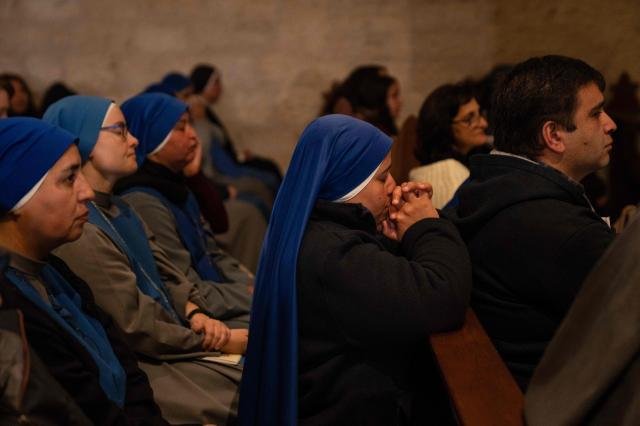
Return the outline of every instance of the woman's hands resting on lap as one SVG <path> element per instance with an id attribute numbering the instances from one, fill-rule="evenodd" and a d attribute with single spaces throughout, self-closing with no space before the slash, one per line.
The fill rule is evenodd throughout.
<path id="1" fill-rule="evenodd" d="M 382 223 L 382 233 L 387 237 L 396 241 L 400 241 L 407 229 L 420 220 L 427 218 L 438 218 L 439 214 L 431 202 L 431 198 L 433 194 L 433 190 L 431 185 L 427 183 L 413 182 L 405 182 L 395 188 L 391 197 L 391 203 L 389 209 L 389 218 Z"/>

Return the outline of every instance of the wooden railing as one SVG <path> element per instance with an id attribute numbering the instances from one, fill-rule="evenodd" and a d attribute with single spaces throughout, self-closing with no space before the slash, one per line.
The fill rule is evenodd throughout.
<path id="1" fill-rule="evenodd" d="M 433 350 L 445 382 L 460 424 L 468 426 L 500 426 L 523 425 L 523 394 L 502 360 L 473 311 L 470 308 L 467 312 L 464 326 L 458 331 L 433 335 L 430 339 Z"/>

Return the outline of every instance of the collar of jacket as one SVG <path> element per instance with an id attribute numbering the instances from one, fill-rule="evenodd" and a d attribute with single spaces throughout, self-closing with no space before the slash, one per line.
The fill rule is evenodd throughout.
<path id="1" fill-rule="evenodd" d="M 122 179 L 116 184 L 114 193 L 120 193 L 132 187 L 139 186 L 144 186 L 152 188 L 160 192 L 173 203 L 180 205 L 184 204 L 188 197 L 189 191 L 186 185 L 184 176 L 173 172 L 164 166 L 149 160 L 146 160 L 136 173 Z"/>
<path id="2" fill-rule="evenodd" d="M 364 231 L 373 234 L 377 233 L 375 220 L 370 212 L 362 204 L 340 203 L 323 200 L 318 200 L 311 214 L 310 219 L 319 220 L 327 220 L 338 223 L 346 227 L 351 229 Z"/>

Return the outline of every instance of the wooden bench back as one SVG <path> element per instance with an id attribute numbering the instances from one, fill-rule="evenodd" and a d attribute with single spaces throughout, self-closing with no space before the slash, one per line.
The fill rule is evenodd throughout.
<path id="1" fill-rule="evenodd" d="M 493 345 L 473 311 L 470 308 L 467 312 L 464 326 L 459 330 L 453 332 L 431 335 L 430 341 L 459 420 L 461 425 L 478 426 L 523 425 L 523 394 Z"/>

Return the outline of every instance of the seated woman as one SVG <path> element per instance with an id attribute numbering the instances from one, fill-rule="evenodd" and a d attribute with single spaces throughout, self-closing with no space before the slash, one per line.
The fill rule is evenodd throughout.
<path id="1" fill-rule="evenodd" d="M 157 245 L 154 237 L 137 215 L 123 200 L 111 194 L 113 186 L 118 179 L 137 171 L 135 151 L 139 141 L 129 133 L 121 109 L 111 101 L 103 98 L 87 96 L 71 96 L 54 103 L 45 113 L 44 120 L 78 135 L 83 173 L 96 194 L 95 201 L 88 203 L 89 222 L 78 240 L 60 247 L 56 252 L 91 288 L 99 306 L 112 316 L 125 333 L 128 343 L 138 353 L 145 356 L 139 365 L 148 375 L 158 403 L 167 419 L 173 423 L 190 423 L 213 422 L 220 424 L 236 417 L 232 406 L 241 374 L 241 367 L 221 365 L 200 360 L 203 351 L 244 352 L 247 330 L 231 330 L 215 317 L 234 322 L 225 310 L 225 303 L 222 299 L 214 306 L 209 305 L 195 284 L 189 281 Z M 213 288 L 207 284 L 205 291 Z"/>
<path id="2" fill-rule="evenodd" d="M 425 100 L 420 110 L 417 127 L 418 145 L 416 155 L 423 165 L 411 170 L 409 174 L 410 180 L 431 183 L 434 188 L 433 203 L 436 208 L 443 208 L 453 197 L 459 186 L 469 177 L 468 156 L 480 150 L 487 150 L 488 137 L 485 132 L 488 125 L 474 96 L 474 87 L 467 83 L 452 84 L 444 85 L 434 90 Z"/>
<path id="3" fill-rule="evenodd" d="M 214 110 L 213 105 L 218 102 L 222 94 L 222 74 L 212 65 L 200 64 L 193 68 L 190 77 L 194 92 L 204 101 L 206 118 L 214 128 L 216 146 L 211 149 L 220 149 L 219 158 L 214 159 L 226 170 L 239 175 L 244 174 L 262 179 L 272 189 L 276 190 L 281 180 L 282 176 L 279 168 L 273 160 L 258 156 L 246 149 L 241 153 L 242 161 L 241 161 L 228 131 Z"/>
<path id="4" fill-rule="evenodd" d="M 245 425 L 387 425 L 414 424 L 434 414 L 433 401 L 423 394 L 434 384 L 420 373 L 429 358 L 424 353 L 429 333 L 454 329 L 462 324 L 471 286 L 471 271 L 466 248 L 454 226 L 440 217 L 431 204 L 428 185 L 407 182 L 398 188 L 389 172 L 391 139 L 370 124 L 345 115 L 328 115 L 315 120 L 303 132 L 278 195 L 261 256 L 256 283 L 248 349 L 240 401 L 240 422 Z M 420 360 L 417 369 L 411 367 L 416 359 Z"/>
<path id="5" fill-rule="evenodd" d="M 218 294 L 210 303 L 224 301 L 227 315 L 249 314 L 251 301 L 250 290 L 253 286 L 254 275 L 234 258 L 221 250 L 212 234 L 210 227 L 204 222 L 196 199 L 185 183 L 184 169 L 195 158 L 198 141 L 194 130 L 189 121 L 188 107 L 185 103 L 165 94 L 151 93 L 136 96 L 123 104 L 122 109 L 132 133 L 138 137 L 141 144 L 135 148 L 139 167 L 135 174 L 119 180 L 115 188 L 136 211 L 156 237 L 156 242 L 183 273 L 202 290 Z"/>
<path id="6" fill-rule="evenodd" d="M 80 156 L 76 145 L 77 139 L 67 132 L 32 118 L 8 118 L 0 121 L 0 245 L 11 254 L 9 267 L 2 275 L 0 290 L 3 307 L 21 310 L 24 316 L 27 337 L 32 347 L 54 377 L 73 398 L 90 420 L 99 425 L 146 424 L 166 424 L 153 400 L 153 394 L 144 373 L 138 368 L 135 357 L 124 342 L 121 332 L 108 315 L 95 305 L 90 289 L 58 259 L 49 255 L 53 249 L 80 236 L 88 214 L 86 203 L 95 196 L 80 171 Z"/>

